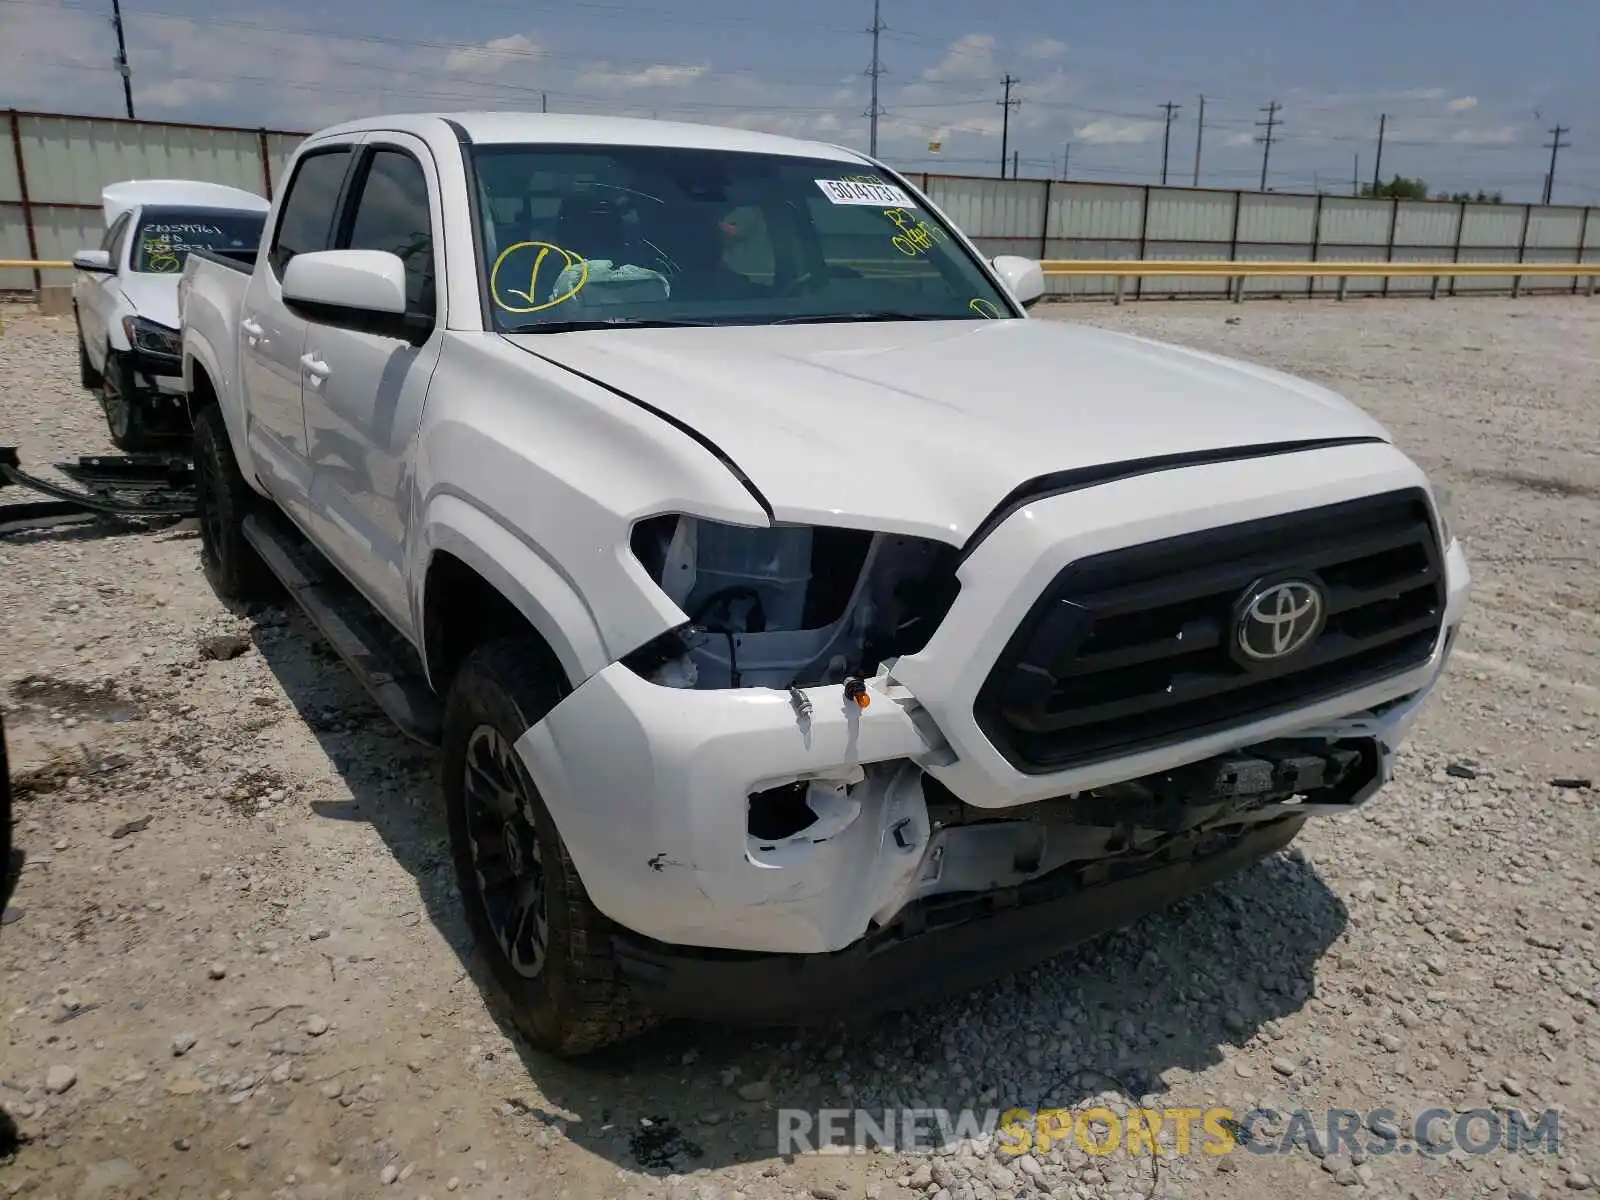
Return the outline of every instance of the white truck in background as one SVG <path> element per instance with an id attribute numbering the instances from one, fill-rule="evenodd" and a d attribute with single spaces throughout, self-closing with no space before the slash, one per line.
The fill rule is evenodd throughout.
<path id="1" fill-rule="evenodd" d="M 182 385 L 177 292 L 184 261 L 190 251 L 199 247 L 253 261 L 269 204 L 265 198 L 235 187 L 199 181 L 158 179 L 126 181 L 108 185 L 101 191 L 106 230 L 100 246 L 74 253 L 73 309 L 77 328 L 81 386 L 98 394 L 112 442 L 126 451 L 142 451 L 177 437 L 186 442 L 191 433 Z"/>
<path id="2" fill-rule="evenodd" d="M 1207 885 L 1288 843 L 1310 817 L 1347 811 L 1372 797 L 1445 666 L 1466 603 L 1469 570 L 1438 493 L 1378 424 L 1329 390 L 1267 369 L 1028 314 L 1044 287 L 1037 262 L 986 257 L 907 179 L 853 150 L 736 130 L 643 121 L 502 113 L 376 118 L 319 131 L 297 149 L 253 266 L 202 252 L 189 255 L 182 286 L 183 375 L 194 416 L 204 567 L 224 597 L 285 586 L 406 733 L 441 747 L 447 824 L 467 919 L 518 1022 L 537 1045 L 574 1054 L 625 1036 L 661 1014 L 786 1022 L 907 1004 L 993 978 Z"/>

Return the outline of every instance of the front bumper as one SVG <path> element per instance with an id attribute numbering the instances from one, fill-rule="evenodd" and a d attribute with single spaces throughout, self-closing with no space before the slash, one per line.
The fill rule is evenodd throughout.
<path id="1" fill-rule="evenodd" d="M 1428 662 L 1380 682 L 1198 738 L 1064 771 L 1023 775 L 994 750 L 973 721 L 973 697 L 1021 614 L 1066 562 L 1104 549 L 1422 483 L 1420 472 L 1391 446 L 1354 446 L 1184 471 L 1183 493 L 1216 498 L 1175 503 L 1168 475 L 1136 478 L 1031 505 L 996 530 L 961 569 L 961 594 L 928 646 L 868 683 L 871 706 L 859 710 L 837 686 L 806 689 L 812 712 L 803 720 L 787 693 L 768 689 L 697 691 L 655 686 L 619 662 L 592 676 L 519 740 L 518 748 L 564 839 L 593 903 L 631 935 L 638 964 L 700 949 L 803 956 L 832 955 L 882 931 L 935 897 L 1015 885 L 975 843 L 986 834 L 937 827 L 928 809 L 931 792 L 1002 819 L 1033 803 L 1077 805 L 1066 798 L 1167 772 L 1284 738 L 1325 743 L 1364 741 L 1374 747 L 1374 778 L 1350 804 L 1364 802 L 1391 774 L 1393 758 L 1444 669 L 1466 601 L 1469 571 L 1455 544 L 1446 553 L 1447 601 L 1442 633 Z M 785 837 L 757 839 L 748 831 L 750 795 L 808 779 L 827 803 L 816 825 Z M 1110 894 L 1082 892 L 1060 903 L 1117 908 Z M 1041 859 L 1022 882 L 1028 887 L 1062 864 Z M 1061 924 L 1099 930 L 1098 916 L 1082 913 Z M 929 872 L 939 857 L 978 871 Z M 906 949 L 882 961 L 912 961 L 923 952 Z M 1151 885 L 1150 903 L 1161 904 L 1167 885 Z"/>

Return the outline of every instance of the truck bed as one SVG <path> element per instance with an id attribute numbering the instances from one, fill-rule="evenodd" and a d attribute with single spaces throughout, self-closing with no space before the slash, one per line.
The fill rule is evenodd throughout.
<path id="1" fill-rule="evenodd" d="M 201 248 L 190 251 L 188 257 L 204 259 L 232 270 L 248 275 L 252 273 L 259 254 L 259 248 L 248 250 L 234 250 Z"/>

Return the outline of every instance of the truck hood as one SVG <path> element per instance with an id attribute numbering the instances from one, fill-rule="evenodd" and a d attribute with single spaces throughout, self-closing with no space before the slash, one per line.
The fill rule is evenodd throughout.
<path id="1" fill-rule="evenodd" d="M 687 425 L 721 449 L 767 499 L 777 519 L 914 534 L 960 543 L 1021 483 L 1042 475 L 1151 457 L 1288 442 L 1388 436 L 1381 426 L 1339 395 L 1304 380 L 1210 354 L 1052 319 L 1026 319 L 585 331 L 508 337 L 520 348 L 598 381 Z"/>
<path id="2" fill-rule="evenodd" d="M 125 272 L 119 276 L 118 285 L 136 314 L 146 319 L 173 330 L 180 329 L 178 293 L 180 275 Z"/>

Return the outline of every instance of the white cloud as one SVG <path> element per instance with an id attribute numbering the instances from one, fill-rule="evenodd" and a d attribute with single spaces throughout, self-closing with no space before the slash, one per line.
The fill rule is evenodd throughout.
<path id="1" fill-rule="evenodd" d="M 668 64 L 656 64 L 637 71 L 617 70 L 604 63 L 583 74 L 577 80 L 578 86 L 615 91 L 623 91 L 653 88 L 678 88 L 687 86 L 707 75 L 711 68 L 704 64 L 691 66 Z"/>
<path id="2" fill-rule="evenodd" d="M 1516 141 L 1520 131 L 1516 125 L 1508 125 L 1473 127 L 1457 130 L 1450 134 L 1448 140 L 1453 143 L 1468 145 L 1507 145 Z"/>
<path id="3" fill-rule="evenodd" d="M 1475 96 L 1464 96 L 1450 100 L 1445 106 L 1450 112 L 1464 112 L 1476 108 L 1479 102 Z"/>
<path id="4" fill-rule="evenodd" d="M 1039 60 L 1048 60 L 1058 58 L 1066 52 L 1068 46 L 1065 42 L 1049 37 L 1043 37 L 1030 44 L 1025 48 L 1024 53 L 1028 58 Z"/>
<path id="5" fill-rule="evenodd" d="M 944 58 L 936 65 L 923 71 L 921 77 L 925 80 L 939 82 L 962 80 L 987 79 L 995 74 L 995 40 L 992 36 L 973 33 L 962 36 L 951 44 Z"/>
<path id="6" fill-rule="evenodd" d="M 1223 144 L 1234 148 L 1251 146 L 1255 141 L 1255 135 L 1247 132 L 1238 132 L 1227 135 L 1223 140 Z"/>
<path id="7" fill-rule="evenodd" d="M 1136 144 L 1151 140 L 1164 127 L 1162 122 L 1136 119 L 1105 118 L 1094 120 L 1073 130 L 1074 141 L 1097 145 Z"/>
<path id="8" fill-rule="evenodd" d="M 481 47 L 451 50 L 446 56 L 444 66 L 449 71 L 488 75 L 498 73 L 508 68 L 521 65 L 530 59 L 542 57 L 544 48 L 525 35 L 519 33 L 491 39 Z"/>

